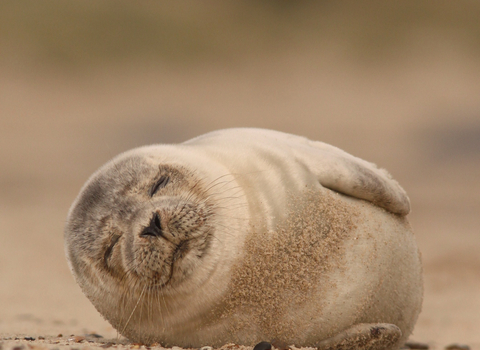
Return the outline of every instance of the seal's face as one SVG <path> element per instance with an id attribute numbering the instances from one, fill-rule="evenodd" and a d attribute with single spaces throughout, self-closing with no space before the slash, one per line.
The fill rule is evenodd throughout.
<path id="1" fill-rule="evenodd" d="M 196 179 L 195 175 L 180 166 L 161 164 L 153 159 L 133 155 L 114 162 L 91 178 L 75 203 L 70 213 L 65 232 L 67 255 L 72 269 L 80 285 L 90 285 L 82 289 L 94 299 L 96 293 L 92 291 L 92 287 L 100 289 L 102 285 L 115 283 L 118 290 L 124 288 L 126 280 L 138 290 L 167 290 L 177 287 L 194 274 L 196 268 L 209 250 L 213 227 L 213 208 L 205 194 L 200 181 Z"/>

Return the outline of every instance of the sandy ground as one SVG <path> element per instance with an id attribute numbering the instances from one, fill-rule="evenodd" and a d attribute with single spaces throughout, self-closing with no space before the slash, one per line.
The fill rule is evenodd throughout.
<path id="1" fill-rule="evenodd" d="M 118 336 L 82 294 L 69 272 L 63 253 L 63 225 L 69 207 L 83 183 L 94 170 L 113 156 L 132 147 L 151 143 L 178 142 L 214 129 L 242 126 L 264 127 L 302 135 L 333 144 L 388 169 L 409 193 L 413 208 L 410 218 L 423 254 L 425 277 L 425 293 L 423 310 L 411 339 L 426 343 L 436 350 L 452 343 L 468 344 L 472 349 L 480 349 L 480 123 L 480 71 L 478 62 L 451 47 L 443 46 L 419 58 L 414 54 L 393 63 L 362 67 L 324 55 L 308 52 L 250 58 L 237 65 L 203 64 L 187 68 L 137 62 L 93 69 L 81 74 L 16 65 L 1 68 L 0 77 L 0 348 L 33 349 L 37 347 L 85 349 L 102 344 L 68 341 L 69 335 L 100 334 L 107 340 Z M 37 338 L 34 342 L 25 340 L 25 336 Z"/>

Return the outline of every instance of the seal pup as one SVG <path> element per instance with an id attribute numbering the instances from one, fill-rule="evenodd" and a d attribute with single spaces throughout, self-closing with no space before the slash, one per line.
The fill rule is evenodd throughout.
<path id="1" fill-rule="evenodd" d="M 219 346 L 229 342 L 252 345 L 260 341 L 276 339 L 298 346 L 315 346 L 321 349 L 395 349 L 401 346 L 412 331 L 421 308 L 423 289 L 420 257 L 413 232 L 406 218 L 411 206 L 406 193 L 386 171 L 330 145 L 275 131 L 245 128 L 222 130 L 206 134 L 178 145 L 155 145 L 138 148 L 119 155 L 95 172 L 83 187 L 70 209 L 65 228 L 65 249 L 69 266 L 77 282 L 99 312 L 123 335 L 133 341 L 148 344 L 156 342 L 166 346 L 199 347 L 205 345 Z"/>

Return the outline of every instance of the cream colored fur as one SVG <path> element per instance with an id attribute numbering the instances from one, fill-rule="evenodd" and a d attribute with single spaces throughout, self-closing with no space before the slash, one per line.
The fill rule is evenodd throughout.
<path id="1" fill-rule="evenodd" d="M 386 171 L 332 146 L 301 137 L 263 129 L 226 129 L 206 134 L 181 144 L 147 146 L 124 153 L 102 167 L 86 184 L 70 210 L 65 232 L 65 244 L 68 261 L 76 280 L 101 314 L 124 335 L 135 341 L 194 347 L 235 342 L 249 344 L 278 337 L 296 346 L 312 346 L 340 334 L 351 334 L 346 330 L 360 324 L 388 323 L 397 331 L 393 348 L 400 346 L 412 331 L 421 308 L 422 298 L 422 268 L 414 236 L 406 218 L 411 206 L 406 193 Z M 110 275 L 96 266 L 96 258 L 106 247 L 93 232 L 101 218 L 119 210 L 121 197 L 111 199 L 111 206 L 91 194 L 94 189 L 106 187 L 112 196 L 131 196 L 133 205 L 138 207 L 127 223 L 118 214 L 111 225 L 120 235 L 117 264 L 125 264 L 128 244 L 135 248 L 144 242 L 137 236 L 151 216 L 151 208 L 161 210 L 174 195 L 167 193 L 146 206 L 135 185 L 122 192 L 127 175 L 138 180 L 140 189 L 164 165 L 183 169 L 201 184 L 200 200 L 214 203 L 210 222 L 214 227 L 207 255 L 197 262 L 191 275 L 173 286 L 167 285 L 149 293 L 137 280 Z M 182 185 L 176 193 L 191 193 L 189 185 Z M 147 170 L 135 172 L 137 160 Z M 88 205 L 90 200 L 95 202 L 95 209 Z"/>

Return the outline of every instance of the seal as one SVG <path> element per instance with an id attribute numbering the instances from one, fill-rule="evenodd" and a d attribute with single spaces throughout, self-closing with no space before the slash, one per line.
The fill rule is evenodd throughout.
<path id="1" fill-rule="evenodd" d="M 395 349 L 401 346 L 412 331 L 421 308 L 423 290 L 421 260 L 413 232 L 406 218 L 410 210 L 409 200 L 405 192 L 385 170 L 327 144 L 288 134 L 269 130 L 243 128 L 215 131 L 177 145 L 155 145 L 138 148 L 119 155 L 99 169 L 84 185 L 69 211 L 65 229 L 65 250 L 70 269 L 85 294 L 104 318 L 123 335 L 133 341 L 148 344 L 157 342 L 165 346 L 199 347 L 206 345 L 218 346 L 231 342 L 248 345 L 275 339 L 298 346 L 314 346 L 320 349 Z"/>

